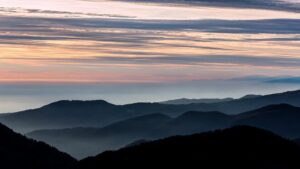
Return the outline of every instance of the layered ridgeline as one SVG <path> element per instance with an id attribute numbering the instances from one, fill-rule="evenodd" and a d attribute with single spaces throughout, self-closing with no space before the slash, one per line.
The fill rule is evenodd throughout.
<path id="1" fill-rule="evenodd" d="M 111 150 L 119 148 L 125 146 L 131 142 L 144 138 L 144 139 L 157 138 L 151 136 L 151 133 L 158 128 L 172 119 L 166 115 L 160 114 L 151 114 L 122 121 L 112 124 L 102 128 L 74 128 L 68 129 L 46 130 L 40 130 L 32 132 L 27 134 L 28 137 L 34 138 L 38 140 L 42 140 L 56 147 L 65 152 L 67 152 L 73 156 L 79 159 L 89 156 L 95 155 L 107 150 Z"/>
<path id="2" fill-rule="evenodd" d="M 102 128 L 79 128 L 48 130 L 39 130 L 27 134 L 27 136 L 35 139 L 44 141 L 58 148 L 63 151 L 67 152 L 79 159 L 85 157 L 97 154 L 106 150 L 115 150 L 137 140 L 153 140 L 175 135 L 186 135 L 224 128 L 235 125 L 249 125 L 269 130 L 284 137 L 295 139 L 300 137 L 300 108 L 285 104 L 280 104 L 278 105 L 272 105 L 236 115 L 227 115 L 223 113 L 214 111 L 210 112 L 189 111 L 177 117 L 172 118 L 162 114 L 156 114 L 146 115 L 118 122 Z"/>
<path id="3" fill-rule="evenodd" d="M 272 105 L 268 106 L 255 110 L 243 113 L 237 116 L 236 116 L 235 120 L 233 124 L 236 125 L 241 124 L 254 126 L 272 131 L 279 135 L 290 138 L 295 138 L 300 137 L 300 109 L 299 107 L 295 107 L 287 104 L 280 104 L 278 105 Z"/>
<path id="4" fill-rule="evenodd" d="M 255 128 L 243 126 L 239 126 L 219 131 L 205 133 L 188 136 L 178 136 L 156 141 L 143 143 L 118 150 L 119 151 L 111 151 L 103 153 L 95 157 L 91 157 L 83 160 L 73 169 L 96 169 L 106 167 L 114 168 L 115 167 L 135 168 L 144 166 L 151 167 L 159 167 L 164 166 L 173 167 L 184 166 L 184 168 L 211 168 L 252 169 L 296 169 L 300 168 L 300 149 L 298 145 L 288 140 L 282 138 L 267 131 Z"/>
<path id="5" fill-rule="evenodd" d="M 0 125 L 0 168 L 7 169 L 67 169 L 72 167 L 76 162 L 76 160 L 70 156 L 66 154 L 61 152 L 54 148 L 44 143 L 35 141 L 27 138 L 23 136 L 12 131 L 12 130 L 1 124 Z"/>
<path id="6" fill-rule="evenodd" d="M 139 103 L 124 105 L 114 105 L 102 100 L 96 101 L 61 101 L 50 104 L 37 109 L 23 111 L 21 112 L 13 113 L 0 116 L 0 122 L 1 122 L 19 132 L 26 133 L 34 130 L 47 129 L 73 128 L 76 127 L 103 127 L 112 123 L 131 118 L 156 113 L 161 113 L 173 117 L 180 115 L 188 111 L 217 111 L 229 114 L 236 114 L 252 110 L 272 104 L 279 104 L 284 103 L 296 106 L 300 106 L 300 91 L 294 91 L 282 93 L 262 96 L 248 97 L 244 97 L 240 99 L 210 103 L 204 103 L 182 104 L 178 105 L 157 103 Z"/>

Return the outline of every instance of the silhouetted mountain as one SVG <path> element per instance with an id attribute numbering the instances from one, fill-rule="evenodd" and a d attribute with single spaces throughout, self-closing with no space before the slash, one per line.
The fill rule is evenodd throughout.
<path id="1" fill-rule="evenodd" d="M 295 140 L 294 140 L 300 147 L 300 138 L 299 138 Z"/>
<path id="2" fill-rule="evenodd" d="M 224 114 L 220 112 L 203 112 L 191 111 L 184 113 L 184 114 L 177 117 L 167 123 L 160 128 L 159 127 L 159 131 L 156 131 L 156 134 L 160 134 L 162 137 L 174 135 L 183 135 L 192 134 L 223 128 L 228 127 L 232 121 L 232 116 Z"/>
<path id="3" fill-rule="evenodd" d="M 161 114 L 152 114 L 121 121 L 107 126 L 103 128 L 78 128 L 55 130 L 41 130 L 33 132 L 27 134 L 27 136 L 35 139 L 47 142 L 47 143 L 56 147 L 63 151 L 67 152 L 73 156 L 77 158 L 83 158 L 88 156 L 95 155 L 106 150 L 112 150 L 120 148 L 134 141 L 141 139 L 146 139 L 150 137 L 149 133 L 158 128 L 162 125 L 168 122 L 171 118 L 165 115 Z"/>
<path id="4" fill-rule="evenodd" d="M 90 127 L 101 127 L 120 120 L 128 118 L 134 116 L 134 114 L 119 107 L 102 100 L 96 101 L 61 101 L 50 104 L 37 109 L 29 110 L 24 111 L 11 114 L 0 118 L 0 121 L 10 127 L 20 132 L 27 132 L 40 129 L 53 129 L 75 127 L 81 127 L 85 126 Z"/>
<path id="5" fill-rule="evenodd" d="M 158 103 L 165 104 L 172 104 L 176 105 L 185 104 L 202 103 L 217 103 L 222 102 L 235 100 L 232 98 L 228 98 L 220 99 L 214 98 L 216 99 L 191 99 L 183 98 L 181 99 L 177 99 L 171 100 L 160 102 Z"/>
<path id="6" fill-rule="evenodd" d="M 35 141 L 27 138 L 19 134 L 15 133 L 10 129 L 0 123 L 0 168 L 7 169 L 68 169 L 77 162 L 70 156 L 64 153 L 60 152 L 56 149 L 51 147 L 44 143 Z"/>
<path id="7" fill-rule="evenodd" d="M 250 169 L 296 169 L 300 168 L 300 148 L 294 143 L 277 136 L 270 132 L 255 128 L 242 126 L 223 130 L 188 136 L 179 136 L 141 144 L 133 147 L 124 148 L 117 151 L 111 151 L 103 153 L 95 157 L 90 157 L 79 162 L 75 169 L 96 169 L 106 166 L 112 168 L 116 167 L 129 168 L 135 168 L 143 166 L 152 167 L 159 167 L 163 166 L 174 167 L 184 166 L 184 168 L 211 168 Z"/>
<path id="8" fill-rule="evenodd" d="M 229 126 L 233 117 L 219 112 L 199 112 L 191 111 L 172 119 L 171 118 L 161 114 L 155 114 L 147 115 L 119 122 L 116 123 L 103 128 L 79 128 L 55 130 L 42 130 L 29 133 L 26 135 L 32 138 L 43 141 L 58 148 L 63 151 L 67 152 L 73 156 L 79 158 L 87 157 L 106 150 L 111 150 L 120 148 L 133 142 L 140 139 L 152 140 L 174 135 L 184 135 L 197 133 L 223 128 Z M 67 146 L 64 144 L 68 142 Z"/>
<path id="9" fill-rule="evenodd" d="M 263 95 L 259 95 L 249 94 L 250 95 L 246 95 L 240 98 L 241 99 L 248 99 L 260 97 Z"/>
<path id="10" fill-rule="evenodd" d="M 272 131 L 273 132 L 282 136 L 291 138 L 300 137 L 300 109 L 299 107 L 295 107 L 287 104 L 281 104 L 277 105 L 273 105 L 267 106 L 262 108 L 237 115 L 234 124 L 238 124 L 249 125 L 261 128 Z"/>
<path id="11" fill-rule="evenodd" d="M 296 90 L 298 91 L 293 91 L 281 93 L 262 96 L 243 98 L 225 102 L 206 104 L 208 103 L 202 103 L 183 105 L 165 105 L 157 103 L 138 103 L 126 105 L 123 106 L 125 109 L 137 112 L 151 113 L 155 112 L 159 112 L 167 114 L 174 117 L 188 111 L 218 111 L 223 112 L 227 114 L 236 114 L 256 109 L 269 105 L 274 104 L 280 104 L 284 103 L 289 104 L 300 107 L 300 90 Z"/>
<path id="12" fill-rule="evenodd" d="M 103 127 L 112 123 L 123 120 L 139 116 L 156 113 L 161 113 L 173 117 L 180 115 L 188 111 L 219 111 L 228 114 L 236 114 L 260 108 L 272 104 L 280 104 L 284 103 L 293 105 L 294 106 L 300 106 L 300 91 L 291 91 L 293 92 L 288 92 L 263 96 L 250 97 L 216 103 L 203 103 L 180 105 L 174 105 L 155 103 L 137 103 L 125 105 L 115 105 L 102 101 L 62 101 L 51 104 L 38 109 L 24 111 L 0 117 L 0 122 L 1 122 L 19 132 L 29 132 L 34 130 L 45 129 L 71 128 L 78 127 Z"/>
<path id="13" fill-rule="evenodd" d="M 125 147 L 132 147 L 137 146 L 144 143 L 149 142 L 147 140 L 143 139 L 139 140 L 137 140 L 131 143 L 126 145 Z"/>
<path id="14" fill-rule="evenodd" d="M 103 128 L 79 128 L 55 130 L 43 130 L 29 133 L 28 136 L 38 140 L 44 141 L 78 158 L 94 155 L 97 153 L 107 150 L 113 150 L 129 144 L 134 141 L 142 139 L 151 140 L 163 138 L 174 135 L 185 135 L 199 133 L 212 130 L 225 128 L 234 125 L 249 125 L 269 130 L 284 137 L 293 138 L 300 137 L 300 108 L 284 104 L 280 104 L 278 105 L 272 105 L 238 115 L 227 115 L 220 112 L 201 112 L 193 111 L 187 112 L 173 119 L 164 115 L 160 114 L 147 115 L 119 122 L 116 123 Z M 68 141 L 68 145 L 64 144 Z"/>

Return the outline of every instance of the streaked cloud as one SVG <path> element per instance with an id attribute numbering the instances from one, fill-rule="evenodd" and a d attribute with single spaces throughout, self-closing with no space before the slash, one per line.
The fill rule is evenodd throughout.
<path id="1" fill-rule="evenodd" d="M 299 12 L 300 10 L 300 1 L 298 0 L 263 0 L 265 1 L 259 0 L 228 0 L 224 1 L 220 0 L 183 0 L 185 1 L 179 0 L 124 0 L 130 2 L 142 3 L 140 2 L 157 3 L 176 4 L 189 5 L 210 6 L 224 7 L 239 8 L 247 8 L 260 9 L 279 10 L 295 12 Z M 85 0 L 88 1 L 92 1 L 90 0 Z M 118 0 L 121 1 L 125 1 L 123 0 Z"/>
<path id="2" fill-rule="evenodd" d="M 300 68 L 299 52 L 300 21 L 292 19 L 256 20 L 199 20 L 187 21 L 165 20 L 146 20 L 79 18 L 46 18 L 5 16 L 0 18 L 0 22 L 7 23 L 0 25 L 0 64 L 3 69 L 1 81 L 66 81 L 73 82 L 132 83 L 141 82 L 146 83 L 159 82 L 164 83 L 172 81 L 198 80 L 228 78 L 251 75 L 296 75 Z"/>
<path id="3" fill-rule="evenodd" d="M 1 0 L 0 6 L 0 100 L 5 106 L 0 107 L 1 112 L 37 106 L 61 99 L 105 99 L 118 103 L 165 100 L 181 97 L 239 97 L 246 93 L 263 94 L 299 88 L 298 78 L 300 70 L 300 18 L 299 5 L 297 1 L 288 0 L 284 2 L 275 0 L 261 1 L 255 0 L 239 1 L 231 0 L 227 1 L 215 0 L 190 0 L 180 1 L 174 0 L 143 2 L 132 1 L 74 0 Z M 33 97 L 30 103 L 26 103 L 28 94 Z M 24 103 L 16 106 L 16 102 Z"/>
<path id="4" fill-rule="evenodd" d="M 180 1 L 176 0 L 164 1 L 159 1 L 159 3 L 129 3 L 128 1 L 99 0 L 95 1 L 69 0 L 50 0 L 46 1 L 34 0 L 2 0 L 0 3 L 0 7 L 3 7 L 2 13 L 6 15 L 20 16 L 53 17 L 65 18 L 74 17 L 96 17 L 107 18 L 120 16 L 120 18 L 126 17 L 138 19 L 155 20 L 188 20 L 211 19 L 244 20 L 267 19 L 276 19 L 280 14 L 280 18 L 286 18 L 295 19 L 299 17 L 299 13 L 295 12 L 299 10 L 299 6 L 296 4 L 284 3 L 270 0 L 266 1 L 249 0 L 245 1 L 222 1 L 216 0 L 212 1 L 204 0 L 196 0 Z M 174 5 L 173 2 L 177 3 L 182 1 L 184 5 Z M 162 2 L 171 2 L 171 4 L 169 5 Z M 274 11 L 269 9 L 283 10 L 281 11 Z M 145 1 L 135 1 L 138 2 L 147 2 Z M 154 1 L 147 1 L 150 2 L 156 2 Z"/>

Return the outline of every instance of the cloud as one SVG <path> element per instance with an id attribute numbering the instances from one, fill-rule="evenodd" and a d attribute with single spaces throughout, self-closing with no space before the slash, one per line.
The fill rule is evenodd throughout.
<path id="1" fill-rule="evenodd" d="M 93 17 L 97 18 L 101 17 L 110 18 L 125 18 L 129 19 L 129 18 L 133 19 L 135 17 L 122 15 L 112 14 L 103 14 L 93 13 L 77 12 L 59 11 L 51 10 L 33 9 L 28 9 L 16 7 L 0 7 L 0 12 L 7 14 L 17 14 L 30 15 L 34 14 L 43 16 L 44 15 L 51 15 L 52 17 L 59 16 L 77 18 L 82 17 L 86 17 L 93 18 Z"/>
<path id="2" fill-rule="evenodd" d="M 176 4 L 191 5 L 195 6 L 196 5 L 203 6 L 224 7 L 243 8 L 262 9 L 266 9 L 277 10 L 295 12 L 299 13 L 300 11 L 300 2 L 291 1 L 287 0 L 225 0 L 227 1 L 221 0 L 170 0 L 128 0 L 126 1 L 133 2 L 137 2 L 135 3 L 141 2 L 146 3 L 144 2 L 155 3 L 163 3 Z M 118 0 L 121 1 L 123 0 Z"/>
<path id="3" fill-rule="evenodd" d="M 126 65 L 130 64 L 135 65 L 158 65 L 162 64 L 179 65 L 192 65 L 211 64 L 234 65 L 242 65 L 257 66 L 284 67 L 289 68 L 287 67 L 292 67 L 296 68 L 300 67 L 300 58 L 295 58 L 273 57 L 265 57 L 261 56 L 257 57 L 251 56 L 224 55 L 222 56 L 215 55 L 205 56 L 207 55 L 189 56 L 188 55 L 182 56 L 176 55 L 174 56 L 151 56 L 145 57 L 141 56 L 135 57 L 112 57 L 114 56 L 106 57 L 100 56 L 85 58 L 0 58 L 0 59 L 23 60 L 35 61 L 46 62 L 52 62 L 61 64 L 80 63 L 98 65 L 96 64 L 103 65 L 107 64 L 112 65 L 122 65 L 122 64 Z"/>
<path id="4" fill-rule="evenodd" d="M 125 29 L 148 30 L 175 30 L 179 31 L 188 30 L 195 30 L 205 32 L 219 33 L 250 34 L 266 33 L 269 34 L 293 34 L 300 33 L 300 19 L 280 19 L 258 20 L 188 20 L 184 21 L 166 20 L 142 20 L 120 19 L 105 19 L 63 18 L 52 18 L 12 17 L 8 17 L 2 16 L 0 21 L 7 24 L 1 24 L 0 29 L 2 31 L 6 30 L 19 31 L 19 32 L 34 31 L 46 32 L 55 31 L 47 28 L 57 27 L 76 28 L 88 29 L 89 28 L 100 28 L 104 29 L 106 28 Z"/>

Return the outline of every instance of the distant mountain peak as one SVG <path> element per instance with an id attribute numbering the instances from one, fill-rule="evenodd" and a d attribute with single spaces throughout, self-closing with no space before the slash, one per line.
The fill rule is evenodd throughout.
<path id="1" fill-rule="evenodd" d="M 90 104 L 105 105 L 112 105 L 112 106 L 114 105 L 104 100 L 86 100 L 88 101 L 80 100 L 59 100 L 61 101 L 57 101 L 49 104 L 44 107 L 49 106 L 63 106 L 76 105 L 80 103 L 81 104 Z"/>
<path id="2" fill-rule="evenodd" d="M 250 95 L 246 95 L 240 98 L 241 99 L 249 99 L 256 98 L 261 96 L 263 95 L 248 94 Z"/>
<path id="3" fill-rule="evenodd" d="M 223 99 L 216 98 L 212 98 L 196 99 L 181 98 L 179 99 L 169 100 L 161 102 L 158 103 L 165 104 L 177 105 L 184 104 L 189 104 L 206 103 L 206 104 L 213 103 L 217 103 L 229 101 L 235 100 L 232 98 L 221 98 Z"/>

